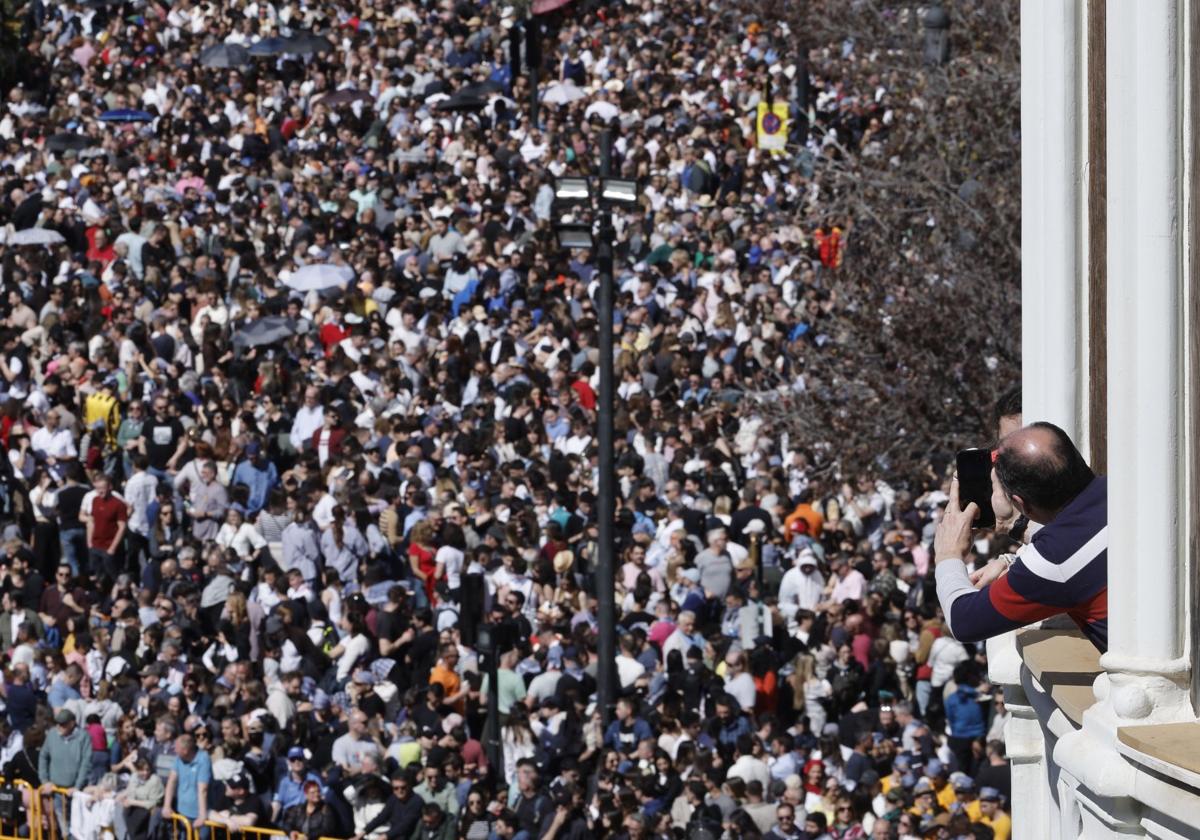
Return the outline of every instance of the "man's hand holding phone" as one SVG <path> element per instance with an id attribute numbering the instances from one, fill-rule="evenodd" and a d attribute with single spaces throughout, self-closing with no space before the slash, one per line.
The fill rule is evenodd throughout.
<path id="1" fill-rule="evenodd" d="M 976 589 L 981 589 L 1005 574 L 1011 566 L 1009 555 L 993 558 L 985 565 L 970 573 L 969 578 Z"/>
<path id="2" fill-rule="evenodd" d="M 951 558 L 963 559 L 971 545 L 973 538 L 972 530 L 974 521 L 979 512 L 978 506 L 973 502 L 967 504 L 966 508 L 960 508 L 959 495 L 959 482 L 956 476 L 950 483 L 949 501 L 936 530 L 934 542 L 934 560 L 935 564 Z"/>

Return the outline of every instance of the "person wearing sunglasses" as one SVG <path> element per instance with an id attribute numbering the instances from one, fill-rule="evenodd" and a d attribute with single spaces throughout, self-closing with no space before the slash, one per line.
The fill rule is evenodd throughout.
<path id="1" fill-rule="evenodd" d="M 365 837 L 370 836 L 379 829 L 386 827 L 386 837 L 410 837 L 421 819 L 424 802 L 414 791 L 412 781 L 408 774 L 403 771 L 397 771 L 390 777 L 391 794 L 378 814 L 364 826 L 362 831 L 353 835 L 352 840 L 361 840 Z"/>
<path id="2" fill-rule="evenodd" d="M 777 806 L 775 814 L 776 823 L 769 832 L 764 835 L 764 840 L 800 840 L 806 837 L 806 833 L 796 825 L 796 809 L 790 804 L 785 803 Z"/>

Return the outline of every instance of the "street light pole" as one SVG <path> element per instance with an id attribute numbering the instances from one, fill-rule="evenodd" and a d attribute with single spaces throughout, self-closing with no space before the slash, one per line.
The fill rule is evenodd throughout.
<path id="1" fill-rule="evenodd" d="M 485 751 L 492 773 L 499 774 L 493 778 L 503 779 L 503 753 L 500 739 L 498 669 L 498 658 L 500 654 L 500 636 L 497 625 L 490 622 L 478 626 L 478 650 L 483 656 L 488 685 L 485 730 Z"/>
<path id="2" fill-rule="evenodd" d="M 530 92 L 529 109 L 531 128 L 536 129 L 538 124 L 539 88 L 541 61 L 541 32 L 531 8 L 525 20 L 526 34 L 526 55 L 530 86 Z"/>
<path id="3" fill-rule="evenodd" d="M 555 225 L 562 248 L 595 249 L 599 284 L 596 294 L 596 307 L 598 316 L 599 382 L 597 425 L 598 452 L 597 509 L 598 538 L 594 568 L 594 582 L 597 601 L 597 703 L 605 726 L 614 718 L 618 681 L 616 662 L 615 552 L 615 516 L 616 494 L 614 462 L 614 414 L 615 406 L 613 334 L 614 258 L 616 234 L 611 215 L 614 206 L 635 206 L 639 200 L 638 181 L 612 177 L 613 132 L 606 128 L 599 135 L 600 157 L 599 178 L 563 177 L 556 180 L 555 199 L 571 206 L 584 206 L 599 214 L 599 219 L 589 218 L 581 221 L 565 216 Z"/>
<path id="4" fill-rule="evenodd" d="M 598 402 L 598 545 L 595 581 L 598 603 L 598 623 L 599 627 L 597 675 L 599 705 L 605 727 L 614 718 L 617 678 L 616 666 L 615 559 L 615 481 L 614 456 L 613 313 L 614 232 L 609 208 L 601 197 L 599 202 L 600 218 L 598 237 L 597 265 L 600 275 L 597 306 L 598 312 L 599 387 Z M 600 133 L 600 176 L 605 179 L 611 175 L 611 131 L 605 130 Z"/>

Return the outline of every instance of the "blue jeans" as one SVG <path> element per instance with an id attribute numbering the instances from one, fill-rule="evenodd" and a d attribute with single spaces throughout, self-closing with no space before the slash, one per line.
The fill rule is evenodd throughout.
<path id="1" fill-rule="evenodd" d="M 925 718 L 925 713 L 932 695 L 932 687 L 930 681 L 926 680 L 917 681 L 915 693 L 921 717 Z"/>
<path id="2" fill-rule="evenodd" d="M 164 481 L 169 482 L 171 481 L 171 477 L 168 472 L 156 468 L 152 466 L 147 466 L 147 472 L 156 478 L 161 482 Z"/>
<path id="3" fill-rule="evenodd" d="M 87 550 L 84 528 L 73 528 L 69 529 L 60 529 L 59 535 L 62 560 L 70 566 L 73 576 L 78 576 L 80 572 L 80 560 L 87 557 Z"/>
<path id="4" fill-rule="evenodd" d="M 93 750 L 91 763 L 91 767 L 89 773 L 88 784 L 93 785 L 98 784 L 110 767 L 110 755 L 107 750 L 101 751 Z"/>

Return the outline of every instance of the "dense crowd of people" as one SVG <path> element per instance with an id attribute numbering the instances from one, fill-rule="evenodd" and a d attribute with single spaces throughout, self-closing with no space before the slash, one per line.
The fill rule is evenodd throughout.
<path id="1" fill-rule="evenodd" d="M 988 686 L 982 652 L 943 633 L 929 553 L 947 478 L 940 467 L 918 476 L 840 475 L 835 451 L 791 438 L 756 413 L 745 392 L 804 385 L 806 369 L 836 364 L 846 221 L 825 217 L 812 172 L 828 142 L 861 154 L 885 154 L 894 117 L 884 79 L 856 76 L 852 44 L 797 55 L 788 27 L 694 0 L 570 4 L 539 16 L 542 106 L 531 122 L 529 74 L 511 65 L 510 34 L 529 24 L 510 6 L 441 0 L 27 2 L 20 73 L 1 117 L 0 394 L 3 667 L 0 772 L 24 786 L 24 810 L 84 838 L 169 836 L 187 821 L 199 838 L 270 826 L 297 840 L 328 838 L 947 838 L 1009 838 L 1003 697 Z M 604 127 L 614 128 L 613 172 L 640 181 L 639 204 L 616 212 L 618 702 L 609 723 L 596 703 L 597 254 L 556 245 L 553 179 L 594 173 Z M 792 107 L 790 147 L 780 155 L 755 148 L 755 108 L 767 91 Z M 505 629 L 495 685 L 489 685 L 472 629 L 484 618 Z M 490 691 L 500 707 L 494 733 L 485 720 Z M 1005 548 L 981 540 L 980 557 Z"/>

